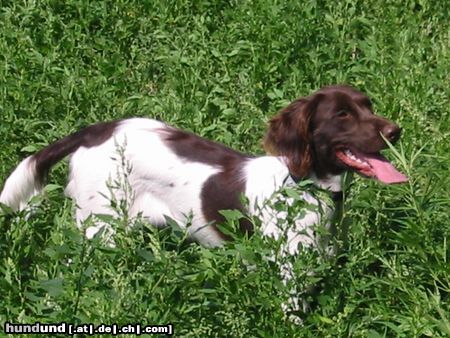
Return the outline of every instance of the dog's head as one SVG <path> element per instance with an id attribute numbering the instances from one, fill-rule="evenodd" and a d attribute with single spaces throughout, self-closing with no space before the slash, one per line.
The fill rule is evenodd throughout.
<path id="1" fill-rule="evenodd" d="M 291 174 L 298 177 L 306 177 L 313 171 L 319 178 L 327 176 L 340 174 L 347 170 L 356 172 L 366 177 L 373 177 L 384 183 L 399 183 L 407 180 L 406 176 L 397 171 L 379 152 L 387 146 L 385 139 L 394 144 L 400 137 L 401 129 L 394 123 L 373 113 L 370 100 L 366 95 L 349 86 L 338 85 L 323 88 L 308 97 L 299 98 L 283 109 L 270 121 L 268 131 L 264 141 L 265 149 L 270 153 L 285 157 Z"/>

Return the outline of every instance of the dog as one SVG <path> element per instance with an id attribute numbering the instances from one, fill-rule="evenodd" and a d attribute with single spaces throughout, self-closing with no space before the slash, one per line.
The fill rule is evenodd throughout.
<path id="1" fill-rule="evenodd" d="M 187 229 L 191 237 L 203 246 L 219 247 L 230 238 L 216 226 L 225 220 L 221 210 L 234 209 L 261 219 L 261 229 L 257 230 L 247 218 L 241 218 L 239 225 L 240 231 L 251 233 L 256 230 L 275 238 L 286 235 L 284 254 L 295 255 L 300 246 L 317 246 L 320 241 L 314 234 L 313 226 L 321 221 L 322 214 L 310 209 L 294 220 L 287 232 L 278 212 L 268 206 L 282 188 L 309 178 L 318 188 L 328 191 L 333 200 L 338 201 L 342 198 L 342 176 L 347 170 L 389 184 L 405 182 L 408 178 L 399 171 L 379 152 L 387 147 L 386 140 L 393 144 L 400 138 L 401 128 L 394 123 L 373 113 L 370 98 L 348 85 L 336 85 L 322 88 L 308 97 L 299 98 L 291 103 L 271 119 L 263 142 L 265 150 L 271 155 L 257 157 L 241 153 L 222 145 L 170 126 L 160 121 L 143 118 L 134 118 L 92 125 L 59 140 L 23 160 L 6 181 L 0 196 L 0 202 L 15 210 L 24 209 L 30 198 L 40 192 L 50 169 L 57 162 L 70 155 L 70 174 L 65 192 L 76 204 L 76 219 L 79 226 L 91 215 L 100 214 L 116 215 L 111 205 L 111 199 L 117 200 L 128 199 L 128 212 L 131 217 L 139 216 L 158 228 L 164 226 L 168 217 Z M 107 183 L 119 175 L 126 175 L 128 190 L 120 187 L 112 190 Z M 91 239 L 105 224 L 98 222 L 86 229 L 86 236 Z M 317 198 L 305 191 L 301 198 L 313 204 L 321 204 Z M 331 217 L 332 208 L 328 208 L 325 217 Z M 294 201 L 280 199 L 288 204 Z M 247 202 L 243 203 L 242 195 Z"/>

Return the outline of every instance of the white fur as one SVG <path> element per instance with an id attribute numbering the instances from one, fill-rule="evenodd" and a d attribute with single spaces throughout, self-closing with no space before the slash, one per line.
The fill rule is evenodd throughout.
<path id="1" fill-rule="evenodd" d="M 286 225 L 287 213 L 276 211 L 271 204 L 281 201 L 287 205 L 292 206 L 295 201 L 291 198 L 287 198 L 278 193 L 285 183 L 289 175 L 289 171 L 282 157 L 266 156 L 250 160 L 245 167 L 246 185 L 245 194 L 249 201 L 249 212 L 254 215 L 261 217 L 262 221 L 262 231 L 264 235 L 272 236 L 277 239 L 287 230 L 286 253 L 293 254 L 297 253 L 299 245 L 308 246 L 312 245 L 317 246 L 320 244 L 314 236 L 314 230 L 313 226 L 321 223 L 321 216 L 331 217 L 332 210 L 323 202 L 321 206 L 324 210 L 324 216 L 317 210 L 307 211 L 303 217 L 299 218 L 294 217 L 295 221 L 292 226 Z M 332 191 L 341 191 L 341 176 L 333 176 L 323 180 L 318 180 L 314 174 L 310 178 L 318 187 Z M 306 191 L 301 194 L 301 198 L 307 203 L 319 207 L 319 201 Z"/>
<path id="2" fill-rule="evenodd" d="M 16 168 L 6 181 L 0 196 L 0 202 L 8 206 L 14 210 L 24 209 L 26 206 L 28 201 L 40 191 L 41 187 L 38 186 L 35 174 L 35 163 L 31 159 L 31 157 L 26 157 Z"/>

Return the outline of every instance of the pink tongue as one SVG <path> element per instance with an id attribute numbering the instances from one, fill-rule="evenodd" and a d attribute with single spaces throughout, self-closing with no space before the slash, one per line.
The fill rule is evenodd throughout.
<path id="1" fill-rule="evenodd" d="M 388 184 L 400 183 L 405 182 L 408 180 L 407 176 L 398 171 L 385 157 L 380 154 L 362 154 L 358 153 L 357 156 L 362 158 L 366 160 L 371 166 L 377 179 L 382 182 Z"/>

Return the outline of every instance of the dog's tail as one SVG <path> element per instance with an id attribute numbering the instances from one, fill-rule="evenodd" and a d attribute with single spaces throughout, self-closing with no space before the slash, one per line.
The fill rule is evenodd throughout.
<path id="1" fill-rule="evenodd" d="M 12 209 L 16 211 L 24 208 L 32 197 L 40 193 L 44 185 L 45 180 L 52 166 L 81 147 L 93 147 L 101 144 L 111 137 L 119 122 L 118 120 L 111 122 L 105 122 L 90 126 L 65 137 L 46 147 L 35 154 L 28 157 L 21 162 L 7 179 L 0 195 L 0 202 L 8 206 Z"/>
<path id="2" fill-rule="evenodd" d="M 33 156 L 29 156 L 21 162 L 5 182 L 3 190 L 0 196 L 0 202 L 10 207 L 14 210 L 23 209 L 28 200 L 40 191 L 40 187 L 36 178 L 36 162 Z"/>

